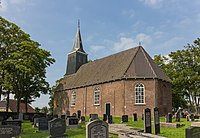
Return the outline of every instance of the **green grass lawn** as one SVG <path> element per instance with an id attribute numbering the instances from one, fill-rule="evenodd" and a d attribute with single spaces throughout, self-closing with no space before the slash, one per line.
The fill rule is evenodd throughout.
<path id="1" fill-rule="evenodd" d="M 191 122 L 187 122 L 185 119 L 181 119 L 180 123 L 183 124 L 185 124 L 185 126 L 180 128 L 160 128 L 161 132 L 159 135 L 162 136 L 164 136 L 168 138 L 185 138 L 185 129 L 191 125 Z M 23 131 L 21 135 L 20 134 L 21 138 L 45 138 L 49 136 L 49 132 L 40 132 L 36 131 L 39 129 L 35 128 L 32 128 L 31 122 L 27 121 L 24 121 L 22 125 Z M 75 129 L 66 130 L 66 134 L 68 134 L 69 138 L 82 138 L 86 137 L 86 127 L 83 123 L 81 126 L 81 128 Z M 142 128 L 143 130 L 143 119 L 142 121 L 140 117 L 137 122 L 133 122 L 132 123 L 131 118 L 129 118 L 129 122 L 125 124 L 138 128 Z M 114 117 L 113 119 L 114 123 L 121 123 L 121 117 Z M 110 134 L 109 137 L 112 138 L 117 138 L 118 136 Z M 159 119 L 163 122 L 165 122 L 164 116 Z M 152 131 L 154 134 L 154 128 L 152 127 L 153 130 Z M 86 119 L 88 122 L 88 117 Z M 101 117 L 100 119 L 102 119 Z"/>

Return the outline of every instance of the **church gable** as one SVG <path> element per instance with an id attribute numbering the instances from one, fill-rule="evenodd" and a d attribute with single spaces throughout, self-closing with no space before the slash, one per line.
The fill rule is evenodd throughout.
<path id="1" fill-rule="evenodd" d="M 170 82 L 170 80 L 159 67 L 153 60 L 146 52 L 141 46 L 140 46 L 137 53 L 133 59 L 128 69 L 125 74 L 127 78 L 155 78 L 164 80 L 168 82 Z"/>

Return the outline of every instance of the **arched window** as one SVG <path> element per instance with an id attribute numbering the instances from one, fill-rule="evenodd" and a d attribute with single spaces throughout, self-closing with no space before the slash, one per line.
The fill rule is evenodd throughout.
<path id="1" fill-rule="evenodd" d="M 71 98 L 71 106 L 75 106 L 76 98 L 76 92 L 74 91 L 72 91 Z"/>
<path id="2" fill-rule="evenodd" d="M 138 104 L 144 104 L 145 102 L 145 98 L 144 100 L 145 94 L 145 89 L 143 84 L 141 83 L 137 84 L 136 83 L 135 90 L 135 103 Z"/>
<path id="3" fill-rule="evenodd" d="M 94 105 L 100 105 L 100 91 L 99 87 L 96 87 L 94 91 Z"/>

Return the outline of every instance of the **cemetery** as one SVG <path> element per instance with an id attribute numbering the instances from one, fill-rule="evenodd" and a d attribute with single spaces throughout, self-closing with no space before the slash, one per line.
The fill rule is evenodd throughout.
<path id="1" fill-rule="evenodd" d="M 44 137 L 55 138 L 60 137 L 65 138 L 69 137 L 78 138 L 93 138 L 97 137 L 104 138 L 125 138 L 137 136 L 137 137 L 162 138 L 175 138 L 173 137 L 182 138 L 199 138 L 200 134 L 200 116 L 195 115 L 190 115 L 189 119 L 184 115 L 177 118 L 177 113 L 181 114 L 183 111 L 173 113 L 169 113 L 165 116 L 159 116 L 159 109 L 155 108 L 152 110 L 148 108 L 145 108 L 143 118 L 135 113 L 134 112 L 132 116 L 124 115 L 120 117 L 113 117 L 110 115 L 98 116 L 98 114 L 90 114 L 90 116 L 80 116 L 80 119 L 74 112 L 70 117 L 70 113 L 68 116 L 63 115 L 59 117 L 54 115 L 55 116 L 40 114 L 31 115 L 28 117 L 26 113 L 18 116 L 14 113 L 15 117 L 17 117 L 13 119 L 12 117 L 3 118 L 4 114 L 0 116 L 1 120 L 0 131 L 0 138 L 9 138 L 15 136 L 20 136 L 23 138 L 40 138 Z M 11 113 L 8 114 L 11 115 Z M 23 116 L 23 118 L 20 117 Z"/>

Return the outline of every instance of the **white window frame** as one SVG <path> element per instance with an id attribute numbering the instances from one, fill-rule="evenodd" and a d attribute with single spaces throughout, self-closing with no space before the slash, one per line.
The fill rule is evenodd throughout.
<path id="1" fill-rule="evenodd" d="M 96 87 L 94 91 L 94 105 L 100 105 L 100 91 L 99 87 Z"/>
<path id="2" fill-rule="evenodd" d="M 140 83 L 137 83 L 135 86 L 135 104 L 145 104 L 145 88 L 144 84 Z"/>
<path id="3" fill-rule="evenodd" d="M 72 91 L 71 98 L 71 106 L 75 106 L 76 100 L 76 91 Z"/>

